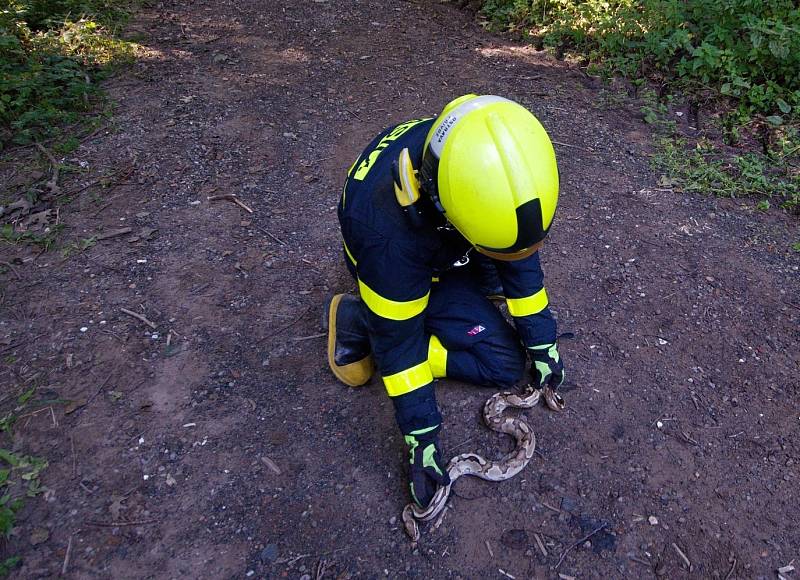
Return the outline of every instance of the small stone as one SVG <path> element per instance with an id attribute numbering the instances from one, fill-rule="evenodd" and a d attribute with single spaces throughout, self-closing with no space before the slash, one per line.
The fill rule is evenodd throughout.
<path id="1" fill-rule="evenodd" d="M 277 559 L 278 555 L 278 548 L 276 544 L 269 544 L 260 552 L 260 560 L 264 563 L 269 563 L 273 562 Z"/>
<path id="2" fill-rule="evenodd" d="M 389 524 L 391 525 L 395 525 L 397 521 L 397 518 L 394 516 L 392 516 L 389 520 Z"/>
<path id="3" fill-rule="evenodd" d="M 29 540 L 31 544 L 35 546 L 43 543 L 48 540 L 49 536 L 49 532 L 46 528 L 38 527 L 33 529 L 30 536 Z"/>
<path id="4" fill-rule="evenodd" d="M 657 526 L 659 522 L 656 516 L 649 516 L 648 520 L 649 524 L 655 526 L 656 524 Z"/>

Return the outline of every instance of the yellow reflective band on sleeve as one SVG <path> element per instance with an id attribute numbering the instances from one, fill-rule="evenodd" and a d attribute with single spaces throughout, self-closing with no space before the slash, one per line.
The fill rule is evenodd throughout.
<path id="1" fill-rule="evenodd" d="M 510 314 L 515 317 L 521 317 L 536 314 L 545 309 L 548 305 L 548 298 L 545 289 L 543 288 L 531 296 L 520 298 L 507 298 L 506 301 L 508 308 Z"/>
<path id="2" fill-rule="evenodd" d="M 433 381 L 433 377 L 429 363 L 426 361 L 404 371 L 383 377 L 385 387 L 389 396 L 394 397 L 406 394 L 427 385 Z"/>
<path id="3" fill-rule="evenodd" d="M 428 353 L 428 361 L 430 365 L 432 374 L 434 378 L 446 378 L 447 351 L 436 336 L 431 335 L 429 342 Z"/>
<path id="4" fill-rule="evenodd" d="M 422 313 L 427 306 L 430 292 L 417 299 L 403 302 L 391 300 L 383 297 L 369 287 L 363 281 L 359 279 L 359 286 L 361 297 L 364 302 L 373 313 L 383 318 L 400 321 L 410 319 Z"/>

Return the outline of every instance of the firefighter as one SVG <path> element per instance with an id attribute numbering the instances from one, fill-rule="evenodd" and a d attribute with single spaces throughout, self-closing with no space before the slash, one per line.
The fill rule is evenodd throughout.
<path id="1" fill-rule="evenodd" d="M 349 170 L 338 208 L 346 265 L 358 284 L 360 297 L 344 294 L 335 295 L 327 305 L 328 362 L 337 379 L 353 388 L 365 384 L 377 369 L 395 409 L 395 418 L 409 449 L 411 496 L 418 505 L 426 508 L 438 486 L 449 483 L 438 440 L 442 422 L 435 395 L 435 379 L 446 377 L 492 388 L 510 388 L 522 379 L 528 354 L 534 386 L 558 388 L 565 376 L 556 341 L 556 322 L 550 312 L 538 252 L 553 220 L 558 198 L 558 172 L 551 140 L 537 119 L 524 107 L 502 97 L 469 94 L 450 102 L 438 117 L 408 121 L 384 130 L 370 143 Z M 514 325 L 509 324 L 488 296 L 495 293 L 504 297 Z"/>

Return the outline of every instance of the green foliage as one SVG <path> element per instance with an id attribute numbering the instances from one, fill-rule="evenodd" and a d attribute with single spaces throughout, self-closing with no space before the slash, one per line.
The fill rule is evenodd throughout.
<path id="1" fill-rule="evenodd" d="M 130 60 L 133 54 L 133 45 L 113 37 L 112 28 L 125 17 L 132 0 L 0 0 L 0 149 L 11 143 L 25 143 L 52 134 L 59 124 L 74 122 L 80 118 L 80 113 L 89 109 L 98 92 L 97 83 L 112 65 Z"/>
<path id="2" fill-rule="evenodd" d="M 800 208 L 800 174 L 791 172 L 778 158 L 752 153 L 732 157 L 728 157 L 707 142 L 701 142 L 693 149 L 687 150 L 686 142 L 671 138 L 662 138 L 658 144 L 658 151 L 653 159 L 654 166 L 665 174 L 668 181 L 676 183 L 682 190 L 713 194 L 717 196 L 735 198 L 749 196 L 764 198 L 757 204 L 757 209 L 764 211 L 771 207 L 768 198 L 777 199 L 784 208 L 796 211 Z"/>
<path id="3" fill-rule="evenodd" d="M 0 563 L 0 579 L 10 574 L 13 569 L 18 565 L 22 558 L 15 556 L 6 559 Z M 0 514 L 0 520 L 3 518 Z"/>
<path id="4" fill-rule="evenodd" d="M 757 113 L 773 116 L 778 123 L 797 115 L 800 99 L 800 7 L 794 0 L 484 0 L 482 11 L 496 25 L 526 28 L 546 45 L 579 52 L 592 62 L 601 64 L 608 73 L 621 73 L 633 78 L 658 77 L 693 91 L 706 91 L 710 88 L 731 99 L 738 105 L 739 115 L 748 116 Z"/>
<path id="5" fill-rule="evenodd" d="M 16 520 L 16 513 L 24 506 L 24 497 L 34 497 L 43 491 L 39 481 L 39 476 L 49 463 L 41 458 L 22 455 L 0 448 L 0 476 L 0 526 L 0 537 L 8 537 L 12 531 Z M 13 567 L 17 562 L 10 563 L 11 558 L 0 565 L 0 578 L 2 575 L 3 567 L 7 565 Z M 19 495 L 18 489 L 24 489 L 24 495 Z"/>
<path id="6" fill-rule="evenodd" d="M 0 242 L 4 242 L 13 245 L 21 243 L 38 245 L 47 252 L 55 245 L 58 235 L 64 228 L 64 224 L 58 224 L 50 227 L 46 233 L 40 234 L 34 232 L 28 231 L 19 232 L 15 230 L 12 224 L 7 223 L 0 226 Z"/>
<path id="7" fill-rule="evenodd" d="M 61 256 L 65 259 L 75 254 L 79 254 L 92 247 L 96 244 L 96 237 L 82 238 L 79 242 L 75 243 L 74 242 L 66 246 L 61 249 Z"/>
<path id="8" fill-rule="evenodd" d="M 48 467 L 48 462 L 42 458 L 26 455 L 0 447 L 0 540 L 7 538 L 12 532 L 16 523 L 16 516 L 27 498 L 35 497 L 45 491 L 40 482 L 40 475 Z M 8 438 L 12 437 L 12 427 L 18 417 L 17 413 L 21 412 L 29 406 L 37 389 L 35 385 L 22 391 L 16 398 L 17 406 L 0 420 L 0 429 Z M 6 576 L 20 563 L 20 558 L 15 556 L 0 561 L 0 579 Z"/>

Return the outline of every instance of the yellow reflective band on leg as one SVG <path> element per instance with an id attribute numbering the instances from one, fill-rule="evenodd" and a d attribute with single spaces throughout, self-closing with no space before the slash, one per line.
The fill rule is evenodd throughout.
<path id="1" fill-rule="evenodd" d="M 508 308 L 510 314 L 515 317 L 521 317 L 539 313 L 548 306 L 548 298 L 545 289 L 543 288 L 531 296 L 520 298 L 507 298 L 506 301 Z"/>
<path id="2" fill-rule="evenodd" d="M 351 261 L 354 266 L 358 265 L 355 259 L 344 241 L 343 242 L 343 246 L 346 254 Z"/>
<path id="3" fill-rule="evenodd" d="M 433 381 L 430 364 L 426 361 L 404 371 L 388 376 L 382 377 L 389 397 L 394 397 L 406 394 L 427 385 Z"/>
<path id="4" fill-rule="evenodd" d="M 428 355 L 428 361 L 430 365 L 432 374 L 434 378 L 442 378 L 446 377 L 447 351 L 436 336 L 431 335 L 429 342 Z"/>
<path id="5" fill-rule="evenodd" d="M 409 319 L 422 313 L 427 306 L 430 292 L 417 299 L 403 302 L 399 301 L 394 301 L 383 297 L 366 285 L 363 281 L 359 279 L 359 286 L 361 297 L 364 302 L 372 312 L 381 317 L 388 319 L 400 321 Z"/>

